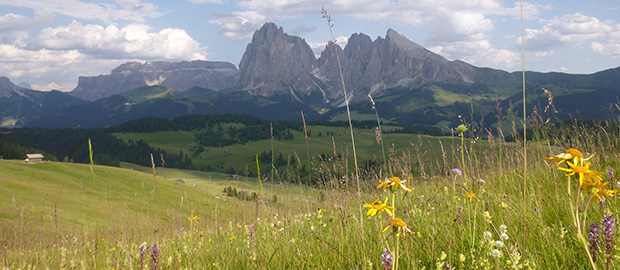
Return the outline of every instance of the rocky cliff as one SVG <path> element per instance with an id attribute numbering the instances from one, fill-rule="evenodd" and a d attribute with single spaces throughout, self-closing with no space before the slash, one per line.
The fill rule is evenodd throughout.
<path id="1" fill-rule="evenodd" d="M 272 23 L 266 23 L 262 28 L 254 33 L 252 41 L 247 47 L 239 66 L 239 79 L 237 85 L 237 89 L 264 96 L 270 96 L 289 92 L 295 99 L 299 99 L 298 94 L 308 94 L 315 89 L 314 76 L 310 73 L 316 68 L 317 62 L 309 45 L 301 38 L 285 34 L 282 28 Z"/>
<path id="2" fill-rule="evenodd" d="M 409 86 L 416 87 L 431 82 L 454 83 L 472 83 L 479 69 L 461 61 L 449 61 L 417 44 L 394 30 L 389 29 L 384 39 L 380 37 L 373 41 L 368 35 L 357 33 L 350 37 L 344 50 L 334 43 L 329 43 L 317 61 L 313 55 L 310 48 L 303 39 L 287 35 L 283 30 L 272 23 L 267 23 L 254 34 L 252 42 L 248 46 L 239 67 L 240 75 L 237 89 L 248 91 L 254 94 L 264 96 L 289 93 L 296 99 L 300 101 L 298 94 L 310 95 L 314 93 L 323 98 L 323 102 L 332 107 L 344 106 L 344 94 L 340 77 L 339 59 L 350 100 L 355 101 L 366 99 L 368 94 L 381 95 L 384 89 L 400 86 Z"/>
<path id="3" fill-rule="evenodd" d="M 132 62 L 126 63 L 116 68 L 108 75 L 101 75 L 94 77 L 80 77 L 77 87 L 70 93 L 75 96 L 87 100 L 95 100 L 126 92 L 133 89 L 147 85 L 147 86 L 158 85 L 174 89 L 181 92 L 189 89 L 194 86 L 216 90 L 221 90 L 235 85 L 237 80 L 238 72 L 236 68 L 232 63 L 225 62 L 193 61 L 189 62 L 184 61 L 182 62 L 148 62 L 144 63 Z"/>

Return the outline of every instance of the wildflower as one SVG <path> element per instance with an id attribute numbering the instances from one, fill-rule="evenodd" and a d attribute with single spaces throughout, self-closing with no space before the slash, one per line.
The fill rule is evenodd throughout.
<path id="1" fill-rule="evenodd" d="M 465 194 L 465 198 L 466 197 L 470 200 L 472 200 L 475 196 L 476 195 L 472 192 L 468 192 L 470 193 Z"/>
<path id="2" fill-rule="evenodd" d="M 192 220 L 194 222 L 197 224 L 199 223 L 199 219 L 201 219 L 197 216 L 191 216 L 189 217 L 188 218 L 188 222 L 189 220 L 191 224 Z"/>
<path id="3" fill-rule="evenodd" d="M 501 233 L 500 235 L 500 239 L 505 240 L 509 239 L 509 237 L 507 233 Z"/>
<path id="4" fill-rule="evenodd" d="M 391 222 L 387 225 L 383 226 L 382 232 L 388 231 L 387 230 L 392 226 L 394 233 L 395 231 L 398 235 L 401 231 L 403 233 L 403 237 L 405 237 L 407 231 L 408 232 L 413 234 L 413 233 L 408 227 L 407 225 L 402 219 L 398 218 L 395 218 L 389 221 Z"/>
<path id="5" fill-rule="evenodd" d="M 139 247 L 140 253 L 139 262 L 140 268 L 138 269 L 143 269 L 144 261 L 144 255 L 146 248 L 147 247 L 143 244 L 142 243 Z"/>
<path id="6" fill-rule="evenodd" d="M 497 240 L 495 243 L 495 245 L 496 247 L 501 249 L 501 248 L 505 247 L 504 241 L 503 243 L 501 240 Z"/>
<path id="7" fill-rule="evenodd" d="M 485 220 L 486 223 L 491 224 L 492 222 L 492 218 L 489 212 L 488 211 L 484 211 L 483 216 Z"/>
<path id="8" fill-rule="evenodd" d="M 589 157 L 584 159 L 584 156 L 579 150 L 572 148 L 566 150 L 562 153 L 551 157 L 546 157 L 545 159 L 553 161 L 548 165 L 551 166 L 555 164 L 559 165 L 564 162 L 567 161 L 572 160 L 574 164 L 575 163 L 582 163 L 590 159 L 595 155 L 593 154 Z"/>
<path id="9" fill-rule="evenodd" d="M 396 192 L 398 189 L 402 187 L 405 191 L 409 192 L 413 191 L 411 189 L 407 188 L 403 183 L 407 181 L 405 180 L 401 180 L 400 178 L 396 177 L 392 177 L 388 179 L 385 179 L 387 180 L 381 182 L 377 188 L 383 188 L 383 190 L 388 187 L 390 188 L 392 192 Z"/>
<path id="10" fill-rule="evenodd" d="M 534 210 L 536 212 L 540 211 L 539 210 L 538 207 L 535 207 Z"/>
<path id="11" fill-rule="evenodd" d="M 462 124 L 457 127 L 457 131 L 460 133 L 465 133 L 463 132 L 467 131 L 467 127 L 463 124 Z"/>
<path id="12" fill-rule="evenodd" d="M 237 238 L 235 237 L 237 236 L 232 235 L 234 236 L 232 236 L 229 238 L 231 241 Z"/>
<path id="13" fill-rule="evenodd" d="M 611 253 L 613 249 L 612 243 L 615 241 L 614 236 L 614 231 L 615 219 L 612 214 L 608 213 L 606 213 L 603 218 L 602 221 L 602 228 L 603 236 L 605 240 L 605 252 L 608 263 L 609 262 L 611 258 Z"/>
<path id="14" fill-rule="evenodd" d="M 502 223 L 499 227 L 500 234 L 501 233 L 507 233 L 507 227 L 508 229 L 507 225 L 503 224 Z"/>
<path id="15" fill-rule="evenodd" d="M 155 244 L 150 247 L 152 253 L 151 256 L 151 269 L 158 269 L 160 258 L 160 249 L 159 244 Z"/>
<path id="16" fill-rule="evenodd" d="M 501 251 L 497 249 L 493 249 L 491 253 L 491 255 L 495 258 L 500 258 L 502 256 L 502 252 Z"/>
<path id="17" fill-rule="evenodd" d="M 579 164 L 581 163 L 567 161 L 566 163 L 569 165 L 569 168 L 558 167 L 558 169 L 564 171 L 568 172 L 565 176 L 569 176 L 577 174 L 579 177 L 579 186 L 583 185 L 584 181 L 588 181 L 592 182 L 592 181 L 597 179 L 602 180 L 600 175 L 603 173 L 592 171 L 589 169 L 592 163 Z"/>
<path id="18" fill-rule="evenodd" d="M 595 181 L 590 183 L 591 182 L 585 183 L 582 187 L 582 191 L 591 193 L 597 197 L 600 200 L 604 199 L 605 196 L 609 196 L 607 197 L 613 196 L 616 191 L 617 190 L 613 190 L 605 189 L 603 188 L 609 184 L 609 182 L 602 183 L 599 179 Z"/>
<path id="19" fill-rule="evenodd" d="M 378 213 L 382 211 L 386 211 L 391 217 L 393 215 L 391 211 L 391 210 L 395 210 L 395 208 L 391 206 L 387 205 L 388 198 L 386 198 L 384 203 L 382 203 L 377 199 L 370 204 L 366 203 L 363 206 L 371 208 L 367 211 L 366 215 L 367 217 L 374 216 Z"/>
<path id="20" fill-rule="evenodd" d="M 391 270 L 392 268 L 392 263 L 393 259 L 391 254 L 390 253 L 387 248 L 384 248 L 384 252 L 381 256 L 381 263 L 383 266 L 385 270 Z"/>
<path id="21" fill-rule="evenodd" d="M 479 179 L 477 182 L 480 184 L 486 184 L 486 181 L 483 179 Z"/>
<path id="22" fill-rule="evenodd" d="M 484 231 L 486 232 L 483 232 L 483 239 L 488 240 L 492 240 L 492 233 L 488 231 Z"/>
<path id="23" fill-rule="evenodd" d="M 450 170 L 452 173 L 455 173 L 459 175 L 460 176 L 462 175 L 462 171 L 461 170 L 457 168 L 454 168 Z"/>
<path id="24" fill-rule="evenodd" d="M 614 179 L 614 170 L 613 168 L 609 168 L 608 173 L 610 180 L 611 181 L 615 180 Z"/>
<path id="25" fill-rule="evenodd" d="M 599 223 L 592 223 L 588 232 L 588 245 L 590 252 L 592 258 L 595 263 L 596 261 L 596 254 L 598 250 L 598 246 L 600 245 L 599 226 Z"/>
<path id="26" fill-rule="evenodd" d="M 116 250 L 116 247 L 112 247 L 114 248 L 109 249 L 109 252 L 112 252 Z"/>
<path id="27" fill-rule="evenodd" d="M 218 196 L 214 197 L 217 199 L 220 199 L 220 197 Z"/>
<path id="28" fill-rule="evenodd" d="M 600 205 L 600 209 L 603 210 L 605 208 L 606 200 L 605 198 L 604 198 L 600 200 L 600 204 L 598 205 Z"/>

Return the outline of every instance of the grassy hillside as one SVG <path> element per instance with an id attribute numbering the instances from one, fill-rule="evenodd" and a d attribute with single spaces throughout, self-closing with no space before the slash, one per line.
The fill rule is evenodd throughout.
<path id="1" fill-rule="evenodd" d="M 307 207 L 308 198 L 319 197 L 308 190 L 300 192 L 301 187 L 273 186 L 266 182 L 260 198 L 265 198 L 267 208 L 261 207 L 260 212 L 255 212 L 255 203 L 223 196 L 223 189 L 230 186 L 242 191 L 259 193 L 260 189 L 256 179 L 232 181 L 227 175 L 157 168 L 157 188 L 153 189 L 152 169 L 131 164 L 124 164 L 128 169 L 100 166 L 94 166 L 95 177 L 94 182 L 88 165 L 54 162 L 28 164 L 15 160 L 0 160 L 0 244 L 11 249 L 36 249 L 49 245 L 72 240 L 66 236 L 76 236 L 81 241 L 104 238 L 106 242 L 98 243 L 111 249 L 119 241 L 141 242 L 145 239 L 165 239 L 188 231 L 190 227 L 187 218 L 193 215 L 201 216 L 201 221 L 193 229 L 209 230 L 218 224 L 226 224 L 230 221 L 244 223 L 253 217 L 262 217 L 277 205 L 285 205 L 286 212 Z M 293 193 L 307 194 L 307 197 L 289 196 Z M 279 198 L 279 202 L 273 202 L 273 194 Z M 219 213 L 218 220 L 213 217 Z"/>
<path id="2" fill-rule="evenodd" d="M 264 152 L 269 153 L 271 149 L 271 140 L 264 140 L 221 147 L 203 147 L 192 137 L 201 131 L 173 131 L 142 133 L 115 133 L 114 135 L 125 140 L 143 140 L 155 148 L 160 148 L 172 153 L 182 152 L 190 154 L 196 168 L 209 171 L 230 172 L 230 168 L 240 175 L 244 175 L 246 167 L 251 168 L 247 171 L 254 175 L 256 156 Z M 441 161 L 445 158 L 446 153 L 458 148 L 461 142 L 459 137 L 438 137 L 410 134 L 391 133 L 383 135 L 384 149 L 387 158 L 395 150 L 407 149 L 409 155 L 423 157 L 427 162 L 426 169 L 437 168 L 436 162 Z M 314 126 L 309 126 L 308 130 L 310 135 L 308 139 L 309 150 L 311 159 L 311 165 L 315 170 L 323 164 L 319 155 L 334 156 L 334 152 L 342 158 L 349 159 L 353 158 L 349 129 L 344 127 Z M 354 128 L 359 165 L 363 168 L 373 159 L 382 164 L 383 156 L 381 144 L 377 143 L 375 130 Z M 302 131 L 291 131 L 294 136 L 294 140 L 274 140 L 273 149 L 276 159 L 281 153 L 285 161 L 296 163 L 298 157 L 302 166 L 308 164 L 305 136 Z M 489 148 L 489 141 L 478 140 L 474 151 Z M 271 162 L 262 162 L 261 167 L 266 171 L 271 167 Z M 392 126 L 384 126 L 383 131 L 390 131 L 400 128 Z M 287 166 L 280 166 L 277 170 L 284 170 Z M 276 180 L 291 180 L 280 177 Z M 333 159 L 329 162 L 339 162 Z"/>

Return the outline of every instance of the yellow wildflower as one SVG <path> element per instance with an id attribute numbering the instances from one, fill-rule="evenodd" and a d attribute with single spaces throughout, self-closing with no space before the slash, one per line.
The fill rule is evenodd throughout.
<path id="1" fill-rule="evenodd" d="M 472 200 L 475 196 L 476 195 L 472 192 L 468 192 L 470 193 L 465 194 L 465 198 L 466 197 L 470 200 Z"/>
<path id="2" fill-rule="evenodd" d="M 579 150 L 572 148 L 566 150 L 562 153 L 551 157 L 546 157 L 545 159 L 553 161 L 548 165 L 551 166 L 555 164 L 559 165 L 566 161 L 572 160 L 573 163 L 582 163 L 592 158 L 595 154 L 593 154 L 589 157 L 588 158 L 584 158 L 584 156 Z"/>
<path id="3" fill-rule="evenodd" d="M 399 188 L 403 188 L 406 192 L 411 192 L 412 190 L 408 188 L 403 183 L 407 181 L 405 180 L 401 180 L 400 178 L 396 177 L 392 177 L 388 179 L 385 179 L 387 180 L 381 182 L 377 188 L 381 188 L 384 190 L 389 187 L 393 192 L 396 192 Z"/>
<path id="4" fill-rule="evenodd" d="M 197 216 L 190 216 L 189 218 L 188 216 L 188 221 L 190 221 L 190 224 L 193 220 L 197 225 L 199 223 L 199 219 L 201 219 Z"/>
<path id="5" fill-rule="evenodd" d="M 584 180 L 593 183 L 593 180 L 602 180 L 601 176 L 603 173 L 592 171 L 589 169 L 592 163 L 587 163 L 583 164 L 575 163 L 568 161 L 566 161 L 569 167 L 569 168 L 558 167 L 558 169 L 564 171 L 568 172 L 565 176 L 569 176 L 577 174 L 579 178 L 579 184 L 581 187 L 584 183 Z"/>
<path id="6" fill-rule="evenodd" d="M 389 221 L 391 222 L 387 225 L 383 226 L 382 232 L 383 232 L 387 231 L 390 227 L 394 229 L 392 230 L 398 234 L 402 232 L 403 233 L 403 237 L 405 237 L 407 231 L 408 232 L 412 234 L 414 233 L 409 229 L 407 225 L 402 219 L 398 218 L 395 218 Z"/>
<path id="7" fill-rule="evenodd" d="M 603 188 L 609 184 L 609 182 L 602 183 L 604 182 L 598 179 L 592 182 L 585 182 L 581 187 L 583 192 L 586 193 L 591 193 L 596 196 L 599 200 L 602 200 L 605 196 L 609 197 L 614 196 L 614 194 L 618 191 L 614 190 L 605 189 Z"/>
<path id="8" fill-rule="evenodd" d="M 377 199 L 370 204 L 366 203 L 363 206 L 371 208 L 367 211 L 366 215 L 367 217 L 374 216 L 380 212 L 382 211 L 386 211 L 391 217 L 393 214 L 390 210 L 395 210 L 395 208 L 391 206 L 387 205 L 388 198 L 386 198 L 384 203 Z"/>

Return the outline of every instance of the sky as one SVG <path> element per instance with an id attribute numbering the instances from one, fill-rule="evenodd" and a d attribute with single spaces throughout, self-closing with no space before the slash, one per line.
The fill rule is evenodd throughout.
<path id="1" fill-rule="evenodd" d="M 267 22 L 273 22 L 282 27 L 286 33 L 304 38 L 318 56 L 332 36 L 327 22 L 321 15 L 322 6 L 328 11 L 333 21 L 332 33 L 338 44 L 345 45 L 348 37 L 354 33 L 363 33 L 374 39 L 385 36 L 389 28 L 393 29 L 415 42 L 450 60 L 462 60 L 477 66 L 513 71 L 521 70 L 521 9 L 524 20 L 525 69 L 542 72 L 561 72 L 577 74 L 587 74 L 620 66 L 620 1 L 598 0 L 554 0 L 522 2 L 499 0 L 248 0 L 243 1 L 221 0 L 181 0 L 171 1 L 125 0 L 106 1 L 94 0 L 0 0 L 0 76 L 6 76 L 14 83 L 34 89 L 70 91 L 76 87 L 79 76 L 96 76 L 108 73 L 120 64 L 131 61 L 189 61 L 194 60 L 225 61 L 238 65 L 254 32 Z"/>

